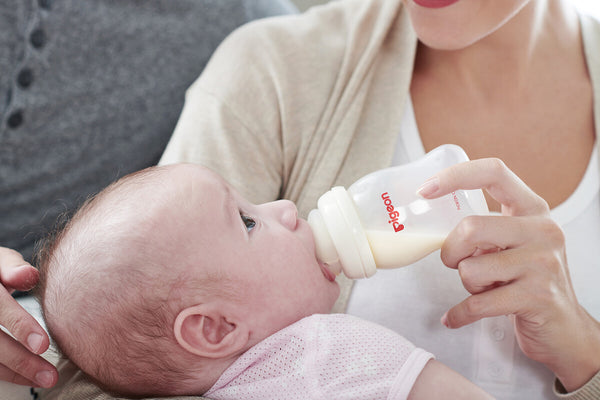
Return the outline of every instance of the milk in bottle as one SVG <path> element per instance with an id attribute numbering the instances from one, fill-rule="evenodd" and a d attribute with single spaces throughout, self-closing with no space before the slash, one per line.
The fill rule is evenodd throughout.
<path id="1" fill-rule="evenodd" d="M 374 172 L 358 180 L 347 189 L 335 187 L 320 197 L 318 207 L 310 212 L 308 221 L 313 231 L 318 259 L 329 267 L 336 275 L 343 271 L 346 276 L 354 279 L 372 276 L 378 268 L 395 268 L 411 264 L 441 247 L 447 235 L 463 217 L 470 215 L 488 213 L 482 190 L 461 190 L 436 199 L 423 199 L 415 193 L 424 181 L 442 169 L 460 162 L 469 161 L 463 149 L 455 145 L 442 145 L 428 153 L 422 158 L 411 163 Z"/>

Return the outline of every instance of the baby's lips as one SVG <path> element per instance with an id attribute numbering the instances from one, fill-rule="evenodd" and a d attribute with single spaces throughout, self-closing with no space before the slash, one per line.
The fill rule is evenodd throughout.
<path id="1" fill-rule="evenodd" d="M 336 272 L 338 273 L 333 272 L 329 265 L 325 264 L 326 263 L 319 262 L 319 265 L 325 277 L 330 281 L 335 281 L 336 277 L 341 271 Z"/>

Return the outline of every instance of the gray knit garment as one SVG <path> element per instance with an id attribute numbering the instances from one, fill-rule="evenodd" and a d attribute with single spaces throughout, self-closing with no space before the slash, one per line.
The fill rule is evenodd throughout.
<path id="1" fill-rule="evenodd" d="M 74 208 L 82 201 L 122 175 L 156 164 L 174 128 L 183 105 L 185 90 L 198 76 L 213 51 L 226 35 L 238 26 L 250 20 L 295 11 L 288 0 L 1 0 L 0 8 L 0 245 L 18 250 L 30 261 L 35 242 L 55 223 L 58 215 Z"/>

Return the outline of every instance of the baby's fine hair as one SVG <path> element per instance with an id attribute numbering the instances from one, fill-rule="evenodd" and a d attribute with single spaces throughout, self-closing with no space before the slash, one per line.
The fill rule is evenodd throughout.
<path id="1" fill-rule="evenodd" d="M 190 380 L 195 356 L 178 347 L 173 332 L 174 321 L 179 311 L 187 305 L 191 293 L 196 292 L 205 284 L 173 272 L 169 263 L 169 244 L 160 240 L 161 227 L 155 226 L 150 204 L 138 204 L 140 197 L 135 193 L 146 190 L 161 190 L 149 182 L 149 178 L 160 178 L 161 168 L 154 167 L 129 175 L 117 181 L 83 204 L 71 219 L 61 225 L 44 243 L 38 253 L 37 262 L 40 272 L 40 281 L 37 294 L 48 330 L 59 351 L 76 364 L 94 381 L 104 389 L 114 394 L 129 396 L 151 395 L 173 395 L 175 388 L 185 391 L 185 383 Z"/>

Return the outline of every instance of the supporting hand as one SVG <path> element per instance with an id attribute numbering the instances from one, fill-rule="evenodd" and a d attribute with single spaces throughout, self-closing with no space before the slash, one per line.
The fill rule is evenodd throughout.
<path id="1" fill-rule="evenodd" d="M 57 369 L 39 355 L 46 351 L 49 346 L 49 338 L 45 331 L 32 316 L 23 309 L 11 295 L 14 290 L 29 290 L 37 283 L 38 273 L 36 269 L 24 261 L 20 254 L 10 249 L 0 247 L 0 324 L 12 335 L 0 330 L 0 380 L 31 386 L 50 387 L 56 383 L 58 376 Z"/>

